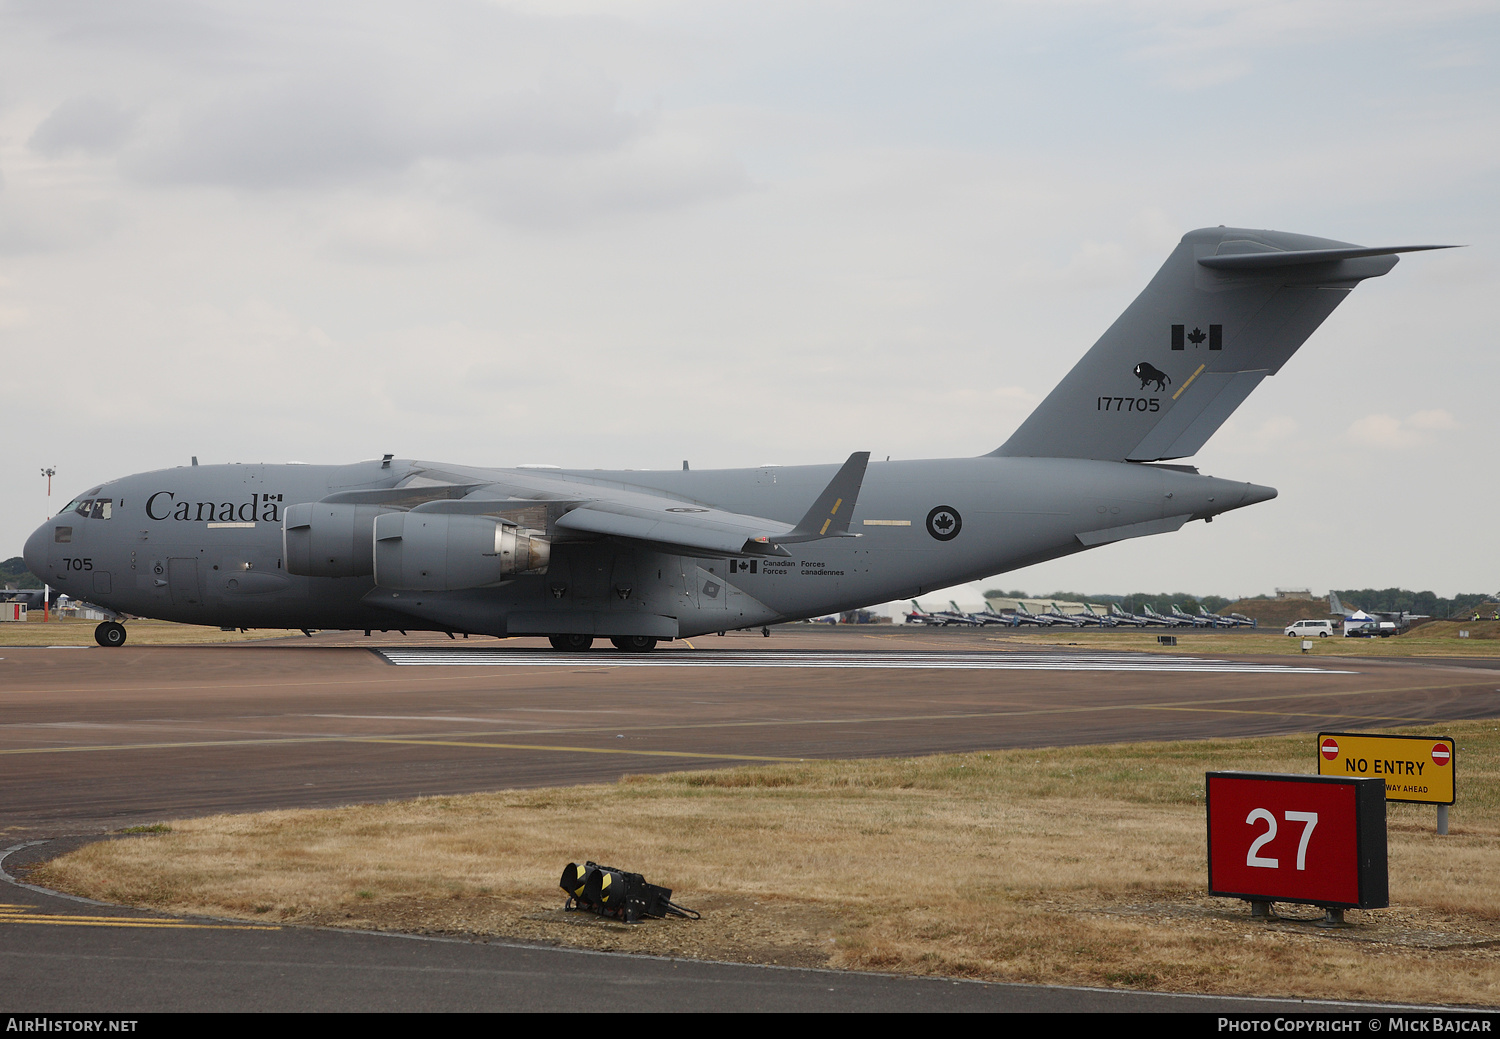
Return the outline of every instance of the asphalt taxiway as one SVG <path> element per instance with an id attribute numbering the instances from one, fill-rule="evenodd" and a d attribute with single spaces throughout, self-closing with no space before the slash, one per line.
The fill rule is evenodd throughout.
<path id="1" fill-rule="evenodd" d="M 607 650 L 558 655 L 538 641 L 331 633 L 251 643 L 80 649 L 5 648 L 0 655 L 0 839 L 96 832 L 182 815 L 352 803 L 429 794 L 609 781 L 628 773 L 814 758 L 849 758 L 1002 748 L 1253 735 L 1493 716 L 1500 708 L 1495 671 L 1451 661 L 1141 654 L 1027 646 L 982 632 L 862 631 L 792 627 L 766 639 L 746 634 L 692 640 L 638 655 Z"/>
<path id="2" fill-rule="evenodd" d="M 19 847 L 9 862 L 57 851 L 59 838 L 201 813 L 344 804 L 430 794 L 608 781 L 628 773 L 795 760 L 1351 729 L 1495 716 L 1500 710 L 1495 671 L 1477 662 L 1121 653 L 1025 646 L 989 632 L 787 628 L 766 639 L 746 634 L 696 639 L 637 656 L 605 650 L 559 655 L 534 642 L 345 633 L 207 646 L 0 650 L 0 850 Z M 102 906 L 85 911 L 40 892 L 2 885 L 0 915 L 0 965 L 9 1009 L 245 1007 L 241 979 L 286 980 L 287 1008 L 569 1008 L 535 978 L 576 972 L 607 983 L 695 993 L 683 1006 L 705 1006 L 701 986 L 716 986 L 712 1005 L 771 1008 L 1089 1008 L 1094 996 L 1059 1003 L 1022 986 L 954 986 L 811 972 L 758 975 L 753 968 L 304 931 L 245 932 L 243 928 L 44 923 L 32 918 L 132 914 Z M 894 1003 L 869 993 L 885 984 Z"/>

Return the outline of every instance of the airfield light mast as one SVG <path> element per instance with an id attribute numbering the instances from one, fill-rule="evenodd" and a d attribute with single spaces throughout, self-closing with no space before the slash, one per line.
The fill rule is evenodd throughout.
<path id="1" fill-rule="evenodd" d="M 40 474 L 47 478 L 47 518 L 51 519 L 50 503 L 52 479 L 56 472 L 55 467 L 43 467 Z M 50 585 L 44 581 L 43 622 L 50 620 L 49 612 L 50 594 Z"/>

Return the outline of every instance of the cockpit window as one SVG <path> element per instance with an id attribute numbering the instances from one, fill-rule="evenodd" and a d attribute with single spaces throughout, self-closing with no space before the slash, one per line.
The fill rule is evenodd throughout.
<path id="1" fill-rule="evenodd" d="M 104 499 L 87 499 L 79 501 L 73 509 L 80 517 L 99 519 L 110 519 L 112 515 L 112 499 Z"/>

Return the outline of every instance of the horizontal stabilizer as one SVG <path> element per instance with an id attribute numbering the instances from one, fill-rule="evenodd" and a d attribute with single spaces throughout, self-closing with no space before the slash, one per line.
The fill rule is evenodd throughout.
<path id="1" fill-rule="evenodd" d="M 1199 265 L 1217 270 L 1253 271 L 1284 267 L 1337 262 L 1342 260 L 1413 252 L 1455 248 L 1450 245 L 1415 245 L 1384 247 L 1347 247 L 1323 249 L 1253 251 L 1240 253 L 1223 253 L 1198 259 Z"/>

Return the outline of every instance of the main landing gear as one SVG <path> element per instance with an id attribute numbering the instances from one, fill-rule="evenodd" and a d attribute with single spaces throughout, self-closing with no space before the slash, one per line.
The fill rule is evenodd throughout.
<path id="1" fill-rule="evenodd" d="M 548 636 L 548 640 L 554 650 L 568 652 L 580 652 L 590 649 L 594 641 L 593 636 L 577 634 Z M 617 650 L 629 652 L 648 652 L 655 648 L 659 640 L 653 637 L 643 636 L 612 637 L 610 641 Z"/>
<path id="2" fill-rule="evenodd" d="M 111 648 L 125 645 L 127 635 L 125 627 L 117 622 L 107 621 L 99 624 L 95 630 L 95 640 L 102 647 Z"/>

